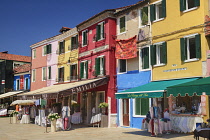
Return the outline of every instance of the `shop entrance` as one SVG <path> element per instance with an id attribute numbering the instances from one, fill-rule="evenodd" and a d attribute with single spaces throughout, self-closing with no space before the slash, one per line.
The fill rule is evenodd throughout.
<path id="1" fill-rule="evenodd" d="M 129 99 L 123 99 L 123 126 L 129 126 Z"/>

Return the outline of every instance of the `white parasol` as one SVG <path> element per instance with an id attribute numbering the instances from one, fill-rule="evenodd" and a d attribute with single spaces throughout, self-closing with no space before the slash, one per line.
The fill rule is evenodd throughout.
<path id="1" fill-rule="evenodd" d="M 15 100 L 17 101 L 13 101 L 10 105 L 11 106 L 18 105 L 16 104 L 21 105 L 33 105 L 34 103 L 34 101 L 32 100 Z"/>

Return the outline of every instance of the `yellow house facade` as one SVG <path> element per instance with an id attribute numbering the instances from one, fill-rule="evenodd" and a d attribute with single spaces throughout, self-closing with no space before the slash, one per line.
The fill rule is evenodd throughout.
<path id="1" fill-rule="evenodd" d="M 152 30 L 152 40 L 153 46 L 156 46 L 156 57 L 154 61 L 152 72 L 152 81 L 162 80 L 195 77 L 201 77 L 205 76 L 206 72 L 205 68 L 206 62 L 206 52 L 209 48 L 204 32 L 204 19 L 205 15 L 208 15 L 208 1 L 202 0 L 195 0 L 195 3 L 191 3 L 187 0 L 178 0 L 174 1 L 166 0 L 151 0 L 150 9 L 150 13 L 156 13 L 152 18 L 151 16 Z M 161 45 L 165 46 L 166 51 L 161 49 L 157 49 Z M 163 57 L 160 53 L 158 57 L 158 51 L 163 52 Z M 155 53 L 151 48 L 151 53 Z"/>
<path id="2" fill-rule="evenodd" d="M 61 35 L 59 39 L 58 44 L 57 54 L 59 54 L 58 57 L 58 67 L 57 80 L 59 83 L 64 82 L 76 81 L 78 78 L 78 68 L 77 70 L 78 62 L 78 34 L 76 26 L 75 28 L 70 29 L 70 30 L 63 33 L 63 35 Z"/>

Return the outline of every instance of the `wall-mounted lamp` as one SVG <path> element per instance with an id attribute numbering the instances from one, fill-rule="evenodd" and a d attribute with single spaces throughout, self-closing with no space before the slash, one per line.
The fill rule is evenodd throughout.
<path id="1" fill-rule="evenodd" d="M 70 59 L 72 58 L 77 59 L 79 58 L 73 57 L 69 57 L 68 62 L 67 60 L 67 65 L 70 65 L 71 61 Z"/>

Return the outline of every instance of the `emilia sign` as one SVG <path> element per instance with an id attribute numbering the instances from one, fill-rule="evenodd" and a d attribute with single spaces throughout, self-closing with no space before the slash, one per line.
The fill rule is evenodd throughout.
<path id="1" fill-rule="evenodd" d="M 121 93 L 115 94 L 117 99 L 124 98 L 156 98 L 163 97 L 163 93 L 161 92 L 151 92 L 149 93 Z"/>

